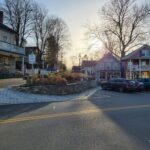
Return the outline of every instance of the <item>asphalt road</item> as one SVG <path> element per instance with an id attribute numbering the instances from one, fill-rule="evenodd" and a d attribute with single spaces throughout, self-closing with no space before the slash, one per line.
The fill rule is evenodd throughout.
<path id="1" fill-rule="evenodd" d="M 102 91 L 100 90 L 86 100 L 79 100 L 55 103 L 51 103 L 31 104 L 22 105 L 0 106 L 0 150 L 149 150 L 150 148 L 150 92 L 136 93 L 120 93 L 108 91 Z"/>

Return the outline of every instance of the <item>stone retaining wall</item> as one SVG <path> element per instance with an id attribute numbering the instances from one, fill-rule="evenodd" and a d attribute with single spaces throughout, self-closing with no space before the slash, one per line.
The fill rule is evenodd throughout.
<path id="1" fill-rule="evenodd" d="M 13 87 L 13 89 L 18 91 L 23 92 L 37 94 L 54 95 L 67 95 L 79 93 L 83 92 L 91 88 L 97 87 L 96 86 L 96 81 L 94 80 L 95 81 L 91 80 L 93 81 L 85 81 L 80 83 L 76 83 L 72 84 L 59 86 L 57 85 L 50 85 L 34 86 L 20 86 L 16 87 L 18 86 Z"/>

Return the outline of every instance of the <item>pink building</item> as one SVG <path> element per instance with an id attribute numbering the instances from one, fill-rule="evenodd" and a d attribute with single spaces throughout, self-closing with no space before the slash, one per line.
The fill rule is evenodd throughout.
<path id="1" fill-rule="evenodd" d="M 137 78 L 150 78 L 150 46 L 148 45 L 143 45 L 143 46 L 138 49 L 137 49 L 126 56 L 122 59 L 122 60 L 124 67 L 124 71 L 126 78 L 134 79 Z"/>

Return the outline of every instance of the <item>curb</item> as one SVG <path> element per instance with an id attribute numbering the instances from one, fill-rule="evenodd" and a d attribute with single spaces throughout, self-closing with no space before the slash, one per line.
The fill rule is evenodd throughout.
<path id="1" fill-rule="evenodd" d="M 39 95 L 39 97 L 37 100 L 38 95 L 30 94 L 25 95 L 27 94 L 23 95 L 25 96 L 29 96 L 29 99 L 31 95 L 31 101 L 27 101 L 27 102 L 25 101 L 26 97 L 22 101 L 20 100 L 21 101 L 18 100 L 20 96 L 19 93 L 16 93 L 16 95 L 14 95 L 14 100 L 13 97 L 7 98 L 8 99 L 2 98 L 0 101 L 0 106 L 8 105 L 25 104 L 43 103 L 56 102 L 63 102 L 67 101 L 80 100 L 85 100 L 92 96 L 93 94 L 99 90 L 100 90 L 100 87 L 96 87 L 98 88 L 91 89 L 82 93 L 78 94 L 63 96 L 56 96 L 52 95 L 52 96 L 45 95 L 45 98 L 43 95 Z M 8 93 L 7 95 L 9 95 L 9 91 L 12 92 L 9 88 L 6 89 Z M 4 88 L 2 91 L 5 90 Z M 1 98 L 1 94 L 0 96 Z M 42 98 L 43 96 L 43 100 Z M 35 96 L 37 97 L 34 97 Z"/>

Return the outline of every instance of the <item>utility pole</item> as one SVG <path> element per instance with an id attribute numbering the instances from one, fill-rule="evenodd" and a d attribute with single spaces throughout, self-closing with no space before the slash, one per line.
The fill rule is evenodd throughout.
<path id="1" fill-rule="evenodd" d="M 78 58 L 79 56 L 79 67 L 81 64 L 81 55 L 80 52 Z"/>

